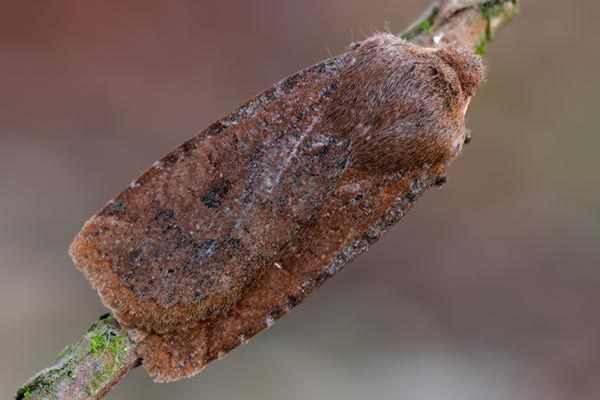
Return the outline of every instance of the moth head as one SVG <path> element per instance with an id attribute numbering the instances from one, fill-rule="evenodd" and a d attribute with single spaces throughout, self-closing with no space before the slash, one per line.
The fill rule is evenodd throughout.
<path id="1" fill-rule="evenodd" d="M 470 99 L 474 95 L 476 90 L 479 88 L 485 77 L 485 70 L 481 58 L 465 47 L 450 46 L 435 51 L 435 54 L 451 67 L 455 71 L 463 92 L 463 95 Z"/>
<path id="2" fill-rule="evenodd" d="M 350 53 L 353 58 L 353 64 L 341 74 L 341 83 L 330 114 L 341 130 L 349 133 L 353 141 L 353 162 L 378 171 L 392 171 L 405 170 L 450 159 L 458 152 L 456 145 L 464 134 L 464 122 L 465 114 L 472 97 L 484 78 L 484 69 L 481 59 L 468 50 L 458 47 L 435 49 L 417 46 L 389 34 L 379 34 L 368 39 Z"/>

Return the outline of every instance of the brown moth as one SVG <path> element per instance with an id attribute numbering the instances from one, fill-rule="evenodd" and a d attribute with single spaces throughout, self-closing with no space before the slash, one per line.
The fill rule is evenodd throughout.
<path id="1" fill-rule="evenodd" d="M 351 48 L 348 52 L 301 71 L 270 88 L 160 160 L 86 223 L 70 248 L 73 259 L 123 326 L 130 328 L 147 371 L 157 381 L 172 381 L 199 373 L 207 363 L 222 356 L 284 315 L 352 258 L 362 252 L 407 211 L 417 195 L 443 175 L 448 162 L 458 154 L 465 140 L 465 113 L 471 98 L 484 76 L 480 59 L 462 48 L 429 49 L 416 46 L 389 34 L 378 34 Z"/>

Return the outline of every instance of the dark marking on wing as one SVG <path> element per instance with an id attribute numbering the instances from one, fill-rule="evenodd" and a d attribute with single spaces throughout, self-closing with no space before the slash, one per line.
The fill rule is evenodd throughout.
<path id="1" fill-rule="evenodd" d="M 221 179 L 211 190 L 202 197 L 201 201 L 209 208 L 216 208 L 220 207 L 223 201 L 225 196 L 229 191 L 231 187 L 231 183 L 226 179 Z"/>

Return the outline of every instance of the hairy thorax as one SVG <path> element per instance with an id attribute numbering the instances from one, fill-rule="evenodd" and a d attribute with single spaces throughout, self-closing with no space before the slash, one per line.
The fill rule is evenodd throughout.
<path id="1" fill-rule="evenodd" d="M 479 58 L 461 48 L 432 49 L 419 47 L 408 43 L 392 35 L 382 34 L 373 37 L 360 44 L 348 55 L 353 58 L 348 68 L 340 74 L 340 85 L 328 114 L 335 130 L 352 137 L 353 164 L 375 172 L 405 172 L 427 163 L 431 164 L 450 159 L 459 151 L 464 141 L 464 116 L 471 97 L 483 78 L 483 68 Z"/>

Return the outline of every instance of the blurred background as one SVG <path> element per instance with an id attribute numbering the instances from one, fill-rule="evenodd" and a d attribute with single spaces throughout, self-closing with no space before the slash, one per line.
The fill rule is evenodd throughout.
<path id="1" fill-rule="evenodd" d="M 525 0 L 519 17 L 496 37 L 487 58 L 490 79 L 473 102 L 468 118 L 475 139 L 450 170 L 450 184 L 426 194 L 414 210 L 380 242 L 278 324 L 193 379 L 166 385 L 154 385 L 140 367 L 110 394 L 111 399 L 454 399 L 600 399 L 600 174 L 598 106 L 600 55 L 599 1 Z M 0 22 L 0 397 L 10 398 L 20 384 L 49 363 L 64 346 L 76 340 L 105 309 L 68 257 L 67 247 L 86 219 L 154 161 L 277 80 L 343 49 L 377 30 L 401 31 L 419 15 L 430 0 L 176 1 L 76 1 L 4 1 Z"/>

